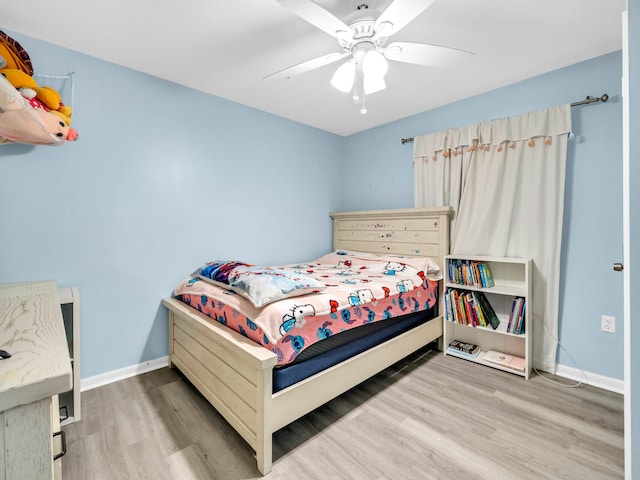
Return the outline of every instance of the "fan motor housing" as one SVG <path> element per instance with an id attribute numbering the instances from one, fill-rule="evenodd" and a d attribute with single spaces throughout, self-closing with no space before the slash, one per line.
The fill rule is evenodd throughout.
<path id="1" fill-rule="evenodd" d="M 375 41 L 372 40 L 376 33 L 374 20 L 360 20 L 349 25 L 353 33 L 352 39 L 340 38 L 338 41 L 341 47 L 346 51 L 355 51 L 357 47 L 367 49 L 375 48 L 377 46 L 383 46 L 386 40 L 386 37 L 379 37 L 375 39 Z M 371 47 L 359 47 L 363 42 L 371 45 Z"/>

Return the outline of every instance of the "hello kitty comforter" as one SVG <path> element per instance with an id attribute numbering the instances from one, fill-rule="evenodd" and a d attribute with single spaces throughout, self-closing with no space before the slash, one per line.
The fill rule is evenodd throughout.
<path id="1" fill-rule="evenodd" d="M 235 289 L 223 288 L 201 275 L 192 275 L 181 282 L 174 291 L 175 296 L 192 307 L 270 350 L 277 354 L 279 366 L 289 364 L 307 347 L 331 335 L 366 324 L 417 311 L 427 310 L 437 303 L 438 281 L 442 279 L 440 267 L 428 258 L 393 256 L 380 256 L 359 252 L 335 251 L 311 262 L 274 267 L 260 267 L 261 275 L 265 269 L 277 272 L 290 272 L 298 279 L 303 276 L 323 285 L 312 293 L 295 296 L 289 292 L 286 297 L 258 308 Z"/>

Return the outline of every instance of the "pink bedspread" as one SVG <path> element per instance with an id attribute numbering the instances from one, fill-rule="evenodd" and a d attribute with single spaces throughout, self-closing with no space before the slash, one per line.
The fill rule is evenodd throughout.
<path id="1" fill-rule="evenodd" d="M 292 362 L 303 349 L 331 335 L 372 322 L 431 308 L 437 301 L 437 285 L 442 276 L 439 266 L 428 258 L 390 256 L 378 256 L 364 253 L 340 251 L 331 253 L 311 262 L 276 267 L 303 273 L 324 283 L 328 287 L 317 293 L 282 299 L 258 309 L 242 296 L 198 278 L 190 277 L 182 281 L 174 291 L 175 296 L 215 320 L 231 328 L 277 354 L 279 366 Z"/>

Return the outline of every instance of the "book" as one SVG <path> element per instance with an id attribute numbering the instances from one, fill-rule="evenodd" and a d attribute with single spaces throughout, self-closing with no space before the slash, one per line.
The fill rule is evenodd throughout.
<path id="1" fill-rule="evenodd" d="M 449 278 L 452 283 L 460 284 L 462 283 L 461 274 L 462 268 L 462 264 L 460 259 L 453 259 L 449 261 Z"/>
<path id="2" fill-rule="evenodd" d="M 522 372 L 524 372 L 526 363 L 524 358 L 517 356 L 493 350 L 488 350 L 485 354 L 483 358 L 484 361 Z"/>
<path id="3" fill-rule="evenodd" d="M 452 321 L 456 323 L 461 323 L 461 320 L 459 315 L 458 306 L 458 292 L 455 290 L 450 290 L 450 299 L 449 297 L 451 311 L 452 313 Z"/>
<path id="4" fill-rule="evenodd" d="M 467 318 L 467 323 L 472 326 L 475 327 L 477 324 L 475 313 L 473 306 L 469 301 L 470 296 L 468 292 L 462 295 L 464 305 Z"/>
<path id="5" fill-rule="evenodd" d="M 471 264 L 471 268 L 473 275 L 473 286 L 481 288 L 483 285 L 480 269 L 481 264 L 478 262 L 472 262 Z"/>
<path id="6" fill-rule="evenodd" d="M 523 334 L 525 330 L 524 326 L 525 306 L 525 299 L 522 297 L 514 297 L 512 304 L 512 307 L 507 328 L 507 332 L 515 334 Z"/>
<path id="7" fill-rule="evenodd" d="M 500 325 L 500 321 L 494 310 L 485 296 L 482 292 L 476 291 L 472 292 L 450 288 L 445 293 L 445 320 L 464 325 L 487 327 L 491 326 L 495 330 Z"/>
<path id="8" fill-rule="evenodd" d="M 489 264 L 481 261 L 456 259 L 449 259 L 447 267 L 449 281 L 456 284 L 468 286 L 472 286 L 476 288 L 489 288 L 495 285 Z"/>
<path id="9" fill-rule="evenodd" d="M 481 282 L 482 287 L 485 288 L 487 287 L 487 280 L 485 270 L 485 264 L 480 264 L 478 265 L 478 269 L 480 274 Z"/>
<path id="10" fill-rule="evenodd" d="M 516 306 L 517 301 L 517 297 L 514 297 L 512 301 L 511 311 L 509 317 L 507 325 L 507 332 L 510 332 L 512 327 L 514 315 L 514 313 Z"/>
<path id="11" fill-rule="evenodd" d="M 468 260 L 454 259 L 450 259 L 447 266 L 449 282 L 456 284 L 475 287 L 479 288 L 483 287 L 483 283 L 480 268 L 480 262 Z"/>
<path id="12" fill-rule="evenodd" d="M 450 353 L 454 355 L 459 356 L 466 358 L 473 359 L 477 358 L 481 350 L 479 349 L 472 353 L 469 353 L 465 352 L 449 347 L 448 346 L 447 351 Z"/>
<path id="13" fill-rule="evenodd" d="M 454 351 L 457 353 L 476 354 L 480 351 L 480 347 L 478 345 L 457 340 L 454 340 L 449 344 L 448 348 L 450 351 Z"/>
<path id="14" fill-rule="evenodd" d="M 524 373 L 526 366 L 525 358 L 517 356 L 513 356 L 513 358 L 507 367 Z"/>
<path id="15" fill-rule="evenodd" d="M 485 280 L 486 284 L 483 285 L 484 287 L 489 288 L 494 286 L 495 284 L 491 271 L 490 267 L 488 263 L 483 263 L 482 266 L 485 276 Z"/>
<path id="16" fill-rule="evenodd" d="M 456 292 L 456 297 L 458 312 L 459 323 L 466 325 L 468 322 L 466 315 L 466 310 L 464 306 L 464 300 L 459 292 Z"/>
<path id="17" fill-rule="evenodd" d="M 472 298 L 472 302 L 476 312 L 479 321 L 479 325 L 483 327 L 487 327 L 488 323 L 484 311 L 483 311 L 477 298 L 477 293 L 475 292 L 471 292 Z"/>
<path id="18" fill-rule="evenodd" d="M 524 319 L 525 315 L 526 301 L 523 297 L 522 301 L 520 310 L 519 310 L 517 326 L 515 333 L 518 334 L 524 334 L 525 332 L 525 323 Z"/>
<path id="19" fill-rule="evenodd" d="M 483 292 L 478 292 L 476 297 L 479 302 L 487 322 L 494 330 L 497 329 L 500 324 L 500 320 L 489 302 Z"/>
<path id="20" fill-rule="evenodd" d="M 450 295 L 449 290 L 445 290 L 444 295 L 445 315 L 445 320 L 448 321 L 452 321 L 451 315 L 452 317 L 452 315 L 450 307 Z"/>
<path id="21" fill-rule="evenodd" d="M 463 315 L 463 313 L 461 308 L 460 293 L 458 290 L 454 290 L 452 298 L 455 317 L 457 323 L 462 324 L 466 324 L 466 319 Z"/>

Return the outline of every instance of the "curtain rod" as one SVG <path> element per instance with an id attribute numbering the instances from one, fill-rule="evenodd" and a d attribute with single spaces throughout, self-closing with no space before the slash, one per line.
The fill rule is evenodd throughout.
<path id="1" fill-rule="evenodd" d="M 585 100 L 574 102 L 570 104 L 572 108 L 573 107 L 599 102 L 607 102 L 609 98 L 608 94 L 604 93 L 601 97 L 593 97 L 587 96 Z M 403 144 L 414 141 L 414 137 L 405 138 L 401 139 L 401 144 Z"/>

